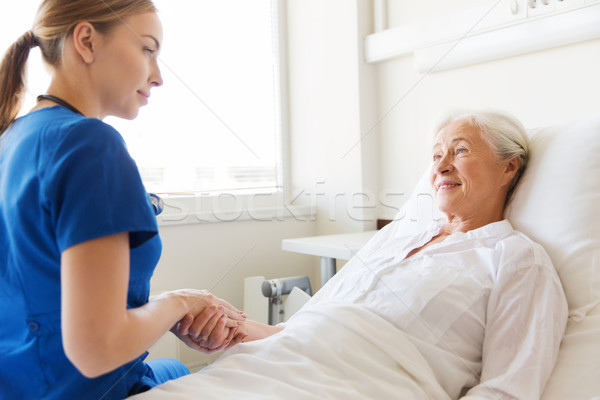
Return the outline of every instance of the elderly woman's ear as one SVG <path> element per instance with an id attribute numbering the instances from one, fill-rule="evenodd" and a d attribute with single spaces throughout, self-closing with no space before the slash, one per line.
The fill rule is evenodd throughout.
<path id="1" fill-rule="evenodd" d="M 504 176 L 502 184 L 505 185 L 509 185 L 512 181 L 515 176 L 515 175 L 519 169 L 521 162 L 521 157 L 519 156 L 515 156 L 507 162 L 505 168 L 504 172 Z"/>

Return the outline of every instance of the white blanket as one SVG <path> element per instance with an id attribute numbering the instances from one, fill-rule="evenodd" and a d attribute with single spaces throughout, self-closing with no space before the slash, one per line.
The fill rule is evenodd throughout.
<path id="1" fill-rule="evenodd" d="M 401 398 L 417 400 L 422 399 L 450 399 L 436 381 L 432 370 L 404 333 L 382 318 L 363 308 L 352 304 L 337 302 L 325 302 L 316 307 L 305 308 L 293 317 L 282 332 L 261 341 L 241 344 L 228 351 L 214 363 L 197 373 L 161 385 L 147 392 L 133 397 L 137 400 L 202 398 L 207 399 L 244 398 L 301 399 L 370 399 Z"/>

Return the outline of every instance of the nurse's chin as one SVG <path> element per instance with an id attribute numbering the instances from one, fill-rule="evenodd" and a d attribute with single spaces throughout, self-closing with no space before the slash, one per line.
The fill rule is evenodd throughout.
<path id="1" fill-rule="evenodd" d="M 113 113 L 112 116 L 123 119 L 128 120 L 132 120 L 136 118 L 139 114 L 139 109 L 140 111 L 141 106 L 137 106 L 139 107 L 133 107 L 129 110 L 125 110 Z"/>

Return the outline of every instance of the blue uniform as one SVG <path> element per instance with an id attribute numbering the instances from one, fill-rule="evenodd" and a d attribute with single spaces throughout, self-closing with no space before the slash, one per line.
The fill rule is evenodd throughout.
<path id="1" fill-rule="evenodd" d="M 99 378 L 89 379 L 80 374 L 65 356 L 61 336 L 61 312 L 60 255 L 65 249 L 88 240 L 122 232 L 129 232 L 130 248 L 130 277 L 128 293 L 128 307 L 138 307 L 148 302 L 150 278 L 161 254 L 161 244 L 154 212 L 135 163 L 129 155 L 122 138 L 116 130 L 99 120 L 82 116 L 60 106 L 35 111 L 17 120 L 0 138 L 0 311 L 0 399 L 118 399 L 126 397 L 131 388 L 152 379 L 153 371 L 143 360 L 145 355 Z"/>

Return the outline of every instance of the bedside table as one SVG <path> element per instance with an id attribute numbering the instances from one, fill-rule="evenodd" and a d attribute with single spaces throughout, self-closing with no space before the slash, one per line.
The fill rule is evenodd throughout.
<path id="1" fill-rule="evenodd" d="M 324 285 L 336 272 L 336 259 L 348 260 L 374 236 L 377 230 L 363 232 L 327 235 L 289 239 L 282 240 L 282 250 L 311 255 L 320 256 L 321 268 L 321 285 Z"/>

